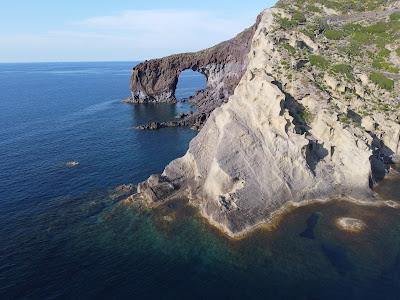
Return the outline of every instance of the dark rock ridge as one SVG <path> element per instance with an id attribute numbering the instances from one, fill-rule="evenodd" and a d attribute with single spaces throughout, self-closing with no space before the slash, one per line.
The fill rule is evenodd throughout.
<path id="1" fill-rule="evenodd" d="M 190 69 L 204 74 L 207 80 L 207 87 L 188 100 L 198 106 L 198 111 L 184 122 L 198 129 L 199 129 L 212 111 L 228 100 L 242 77 L 247 67 L 248 61 L 247 56 L 250 50 L 252 38 L 261 18 L 257 18 L 256 24 L 242 32 L 232 39 L 221 43 L 213 47 L 194 53 L 186 53 L 174 55 L 158 59 L 149 60 L 142 63 L 133 68 L 130 84 L 132 95 L 124 102 L 133 104 L 152 103 L 176 103 L 175 92 L 180 73 L 185 70 Z"/>
<path id="2" fill-rule="evenodd" d="M 197 124 L 199 124 L 204 123 L 207 117 L 205 114 L 200 114 L 191 112 L 190 114 L 181 113 L 176 119 L 167 121 L 159 122 L 155 122 L 155 121 L 142 125 L 141 125 L 134 127 L 134 129 L 143 130 L 158 130 L 162 128 L 173 127 L 195 127 L 196 129 Z"/>

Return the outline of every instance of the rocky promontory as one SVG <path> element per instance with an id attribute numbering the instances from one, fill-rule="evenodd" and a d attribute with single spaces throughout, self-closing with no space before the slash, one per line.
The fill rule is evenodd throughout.
<path id="1" fill-rule="evenodd" d="M 400 91 L 398 75 L 400 71 L 400 9 L 398 1 L 304 1 L 279 1 L 276 7 L 264 11 L 259 17 L 247 55 L 244 72 L 228 101 L 214 103 L 212 98 L 202 98 L 212 106 L 216 106 L 199 133 L 193 140 L 186 155 L 170 163 L 161 175 L 153 176 L 147 181 L 139 185 L 138 191 L 149 203 L 161 203 L 173 195 L 187 196 L 209 221 L 231 236 L 236 236 L 269 219 L 289 204 L 299 204 L 314 200 L 323 201 L 335 198 L 344 198 L 361 203 L 379 201 L 373 190 L 375 183 L 383 179 L 389 166 L 400 157 Z M 133 96 L 139 99 L 173 99 L 169 81 L 157 83 L 151 72 L 163 73 L 167 68 L 158 61 L 150 73 L 139 70 L 151 68 L 143 65 L 134 72 Z M 160 93 L 143 89 L 143 83 L 150 80 Z M 180 62 L 176 56 L 176 64 L 171 64 L 174 75 Z M 229 51 L 223 57 L 230 57 Z"/>

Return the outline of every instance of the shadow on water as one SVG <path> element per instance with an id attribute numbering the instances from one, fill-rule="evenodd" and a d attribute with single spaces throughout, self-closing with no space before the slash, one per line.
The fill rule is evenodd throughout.
<path id="1" fill-rule="evenodd" d="M 344 247 L 338 246 L 328 242 L 323 242 L 320 244 L 320 248 L 323 254 L 337 271 L 342 277 L 347 273 L 353 270 L 354 267 L 349 260 L 347 256 L 346 251 Z M 306 221 L 307 226 L 305 230 L 300 234 L 301 237 L 313 240 L 315 240 L 315 230 L 317 226 L 322 214 L 319 212 L 313 212 Z"/>
<path id="2" fill-rule="evenodd" d="M 353 271 L 354 267 L 354 266 L 349 260 L 347 256 L 346 250 L 342 247 L 333 244 L 327 243 L 322 243 L 321 245 L 321 249 L 322 251 L 325 256 L 335 268 L 340 275 L 343 276 L 347 274 L 349 272 Z"/>
<path id="3" fill-rule="evenodd" d="M 307 226 L 305 230 L 301 233 L 300 232 L 300 236 L 306 238 L 311 239 L 315 239 L 315 237 L 314 230 L 318 223 L 318 221 L 321 215 L 320 213 L 312 213 L 310 217 L 308 218 L 306 222 Z"/>

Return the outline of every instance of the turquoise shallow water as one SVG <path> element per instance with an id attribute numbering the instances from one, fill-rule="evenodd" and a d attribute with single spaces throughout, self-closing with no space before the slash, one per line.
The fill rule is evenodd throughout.
<path id="1" fill-rule="evenodd" d="M 131 127 L 151 120 L 172 118 L 181 111 L 191 109 L 187 105 L 131 106 L 121 104 L 120 100 L 127 95 L 127 82 L 131 63 L 98 64 L 0 65 L 1 108 L 0 175 L 0 299 L 106 298 L 165 299 L 196 298 L 243 299 L 397 299 L 400 292 L 400 211 L 392 208 L 361 207 L 340 201 L 303 207 L 288 214 L 273 231 L 259 230 L 241 240 L 230 240 L 211 227 L 182 199 L 153 210 L 147 210 L 135 204 L 129 205 L 122 201 L 123 197 L 114 197 L 114 187 L 120 184 L 140 181 L 152 173 L 161 171 L 166 163 L 185 152 L 194 132 L 188 129 L 166 129 L 156 132 L 134 131 Z M 336 218 L 342 216 L 361 218 L 367 223 L 367 229 L 358 235 L 339 231 L 335 225 Z M 387 198 L 400 201 L 398 189 L 400 178 L 394 175 L 376 189 Z M 183 94 L 192 92 L 201 86 L 201 77 L 188 74 L 179 91 Z M 78 168 L 66 169 L 64 162 L 72 159 L 80 161 Z"/>

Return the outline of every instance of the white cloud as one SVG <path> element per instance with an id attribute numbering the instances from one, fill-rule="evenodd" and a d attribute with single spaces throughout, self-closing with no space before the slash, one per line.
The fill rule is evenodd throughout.
<path id="1" fill-rule="evenodd" d="M 171 53 L 200 50 L 232 37 L 251 24 L 253 20 L 221 18 L 209 12 L 184 10 L 128 10 L 115 15 L 93 17 L 67 24 L 61 30 L 52 30 L 41 34 L 29 35 L 24 34 L 8 36 L 0 36 L 0 61 L 54 60 L 132 60 L 163 56 Z"/>

